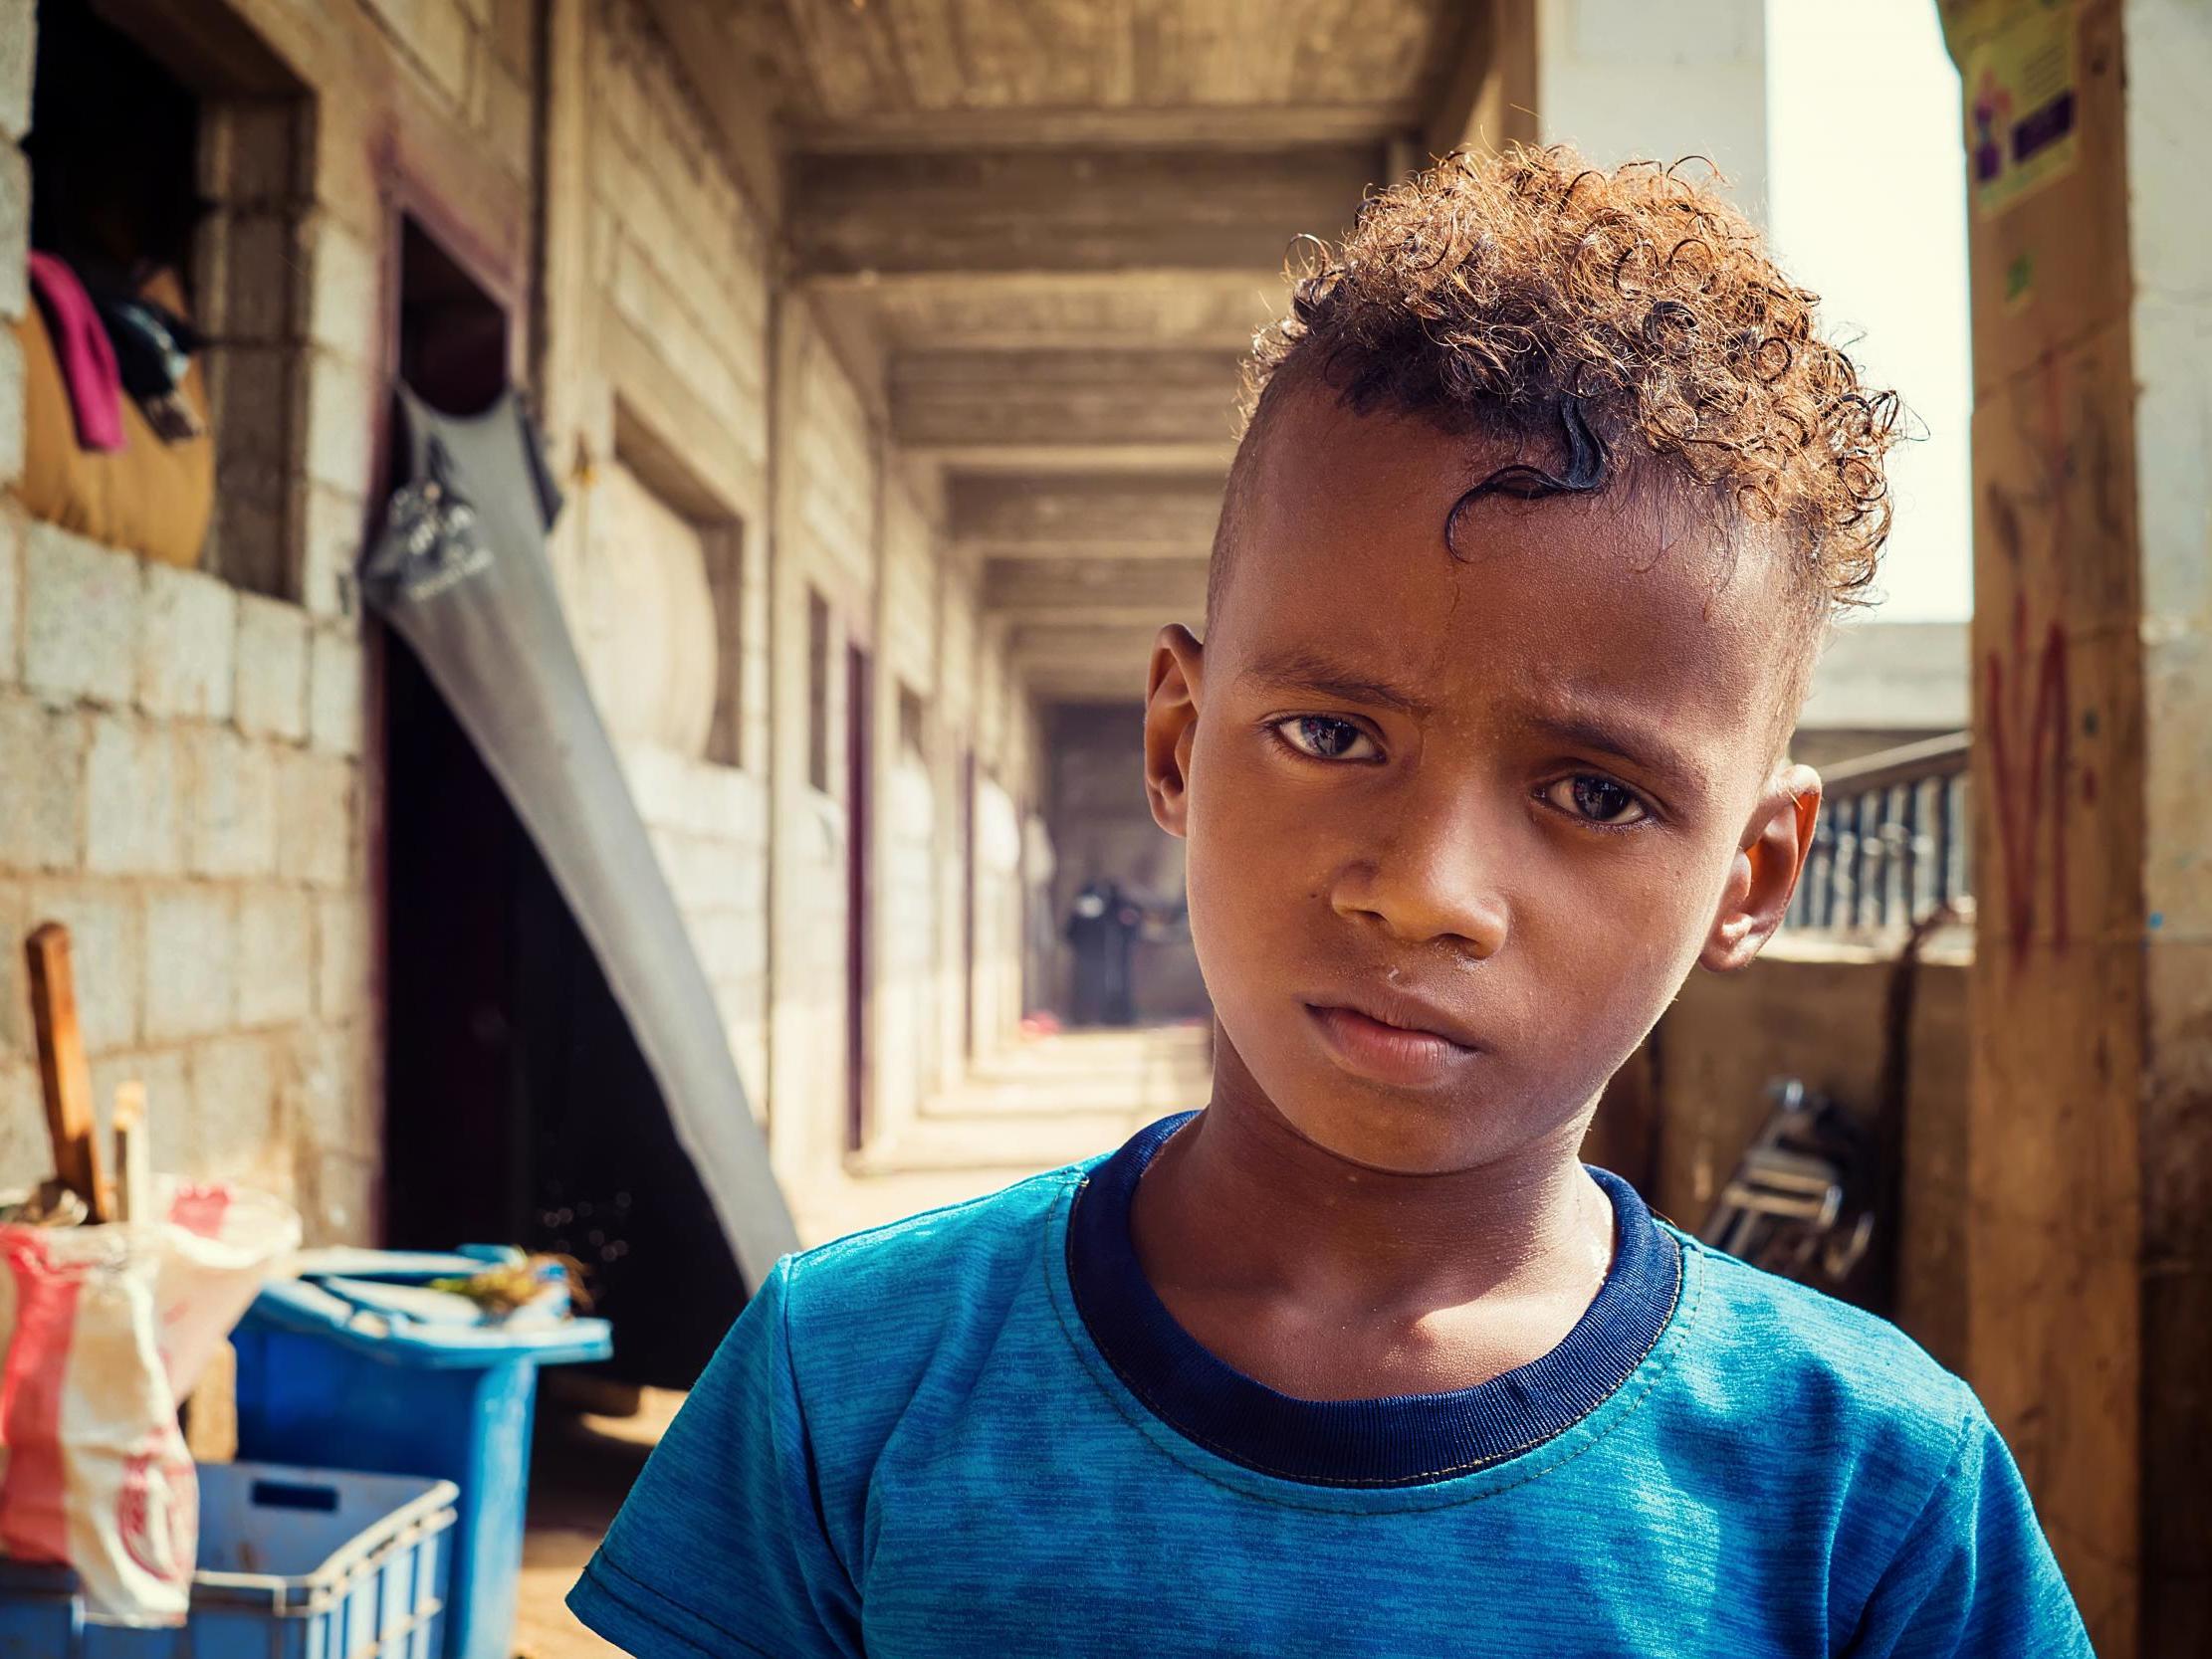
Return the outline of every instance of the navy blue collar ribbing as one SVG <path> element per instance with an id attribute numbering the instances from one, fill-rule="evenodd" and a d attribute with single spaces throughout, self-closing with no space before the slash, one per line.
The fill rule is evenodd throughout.
<path id="1" fill-rule="evenodd" d="M 1087 1175 L 1076 1195 L 1068 1226 L 1067 1265 L 1076 1307 L 1093 1340 L 1118 1375 L 1151 1411 L 1189 1439 L 1247 1468 L 1311 1484 L 1363 1487 L 1409 1486 L 1457 1476 L 1525 1451 L 1571 1427 L 1620 1387 L 1655 1346 L 1671 1316 L 1680 1286 L 1680 1248 L 1627 1182 L 1602 1169 L 1590 1171 L 1616 1207 L 1617 1241 L 1613 1266 L 1591 1307 L 1557 1348 L 1526 1365 L 1469 1388 L 1447 1392 L 1338 1401 L 1303 1400 L 1277 1392 L 1218 1359 L 1177 1324 L 1143 1275 L 1128 1224 L 1136 1183 L 1156 1151 L 1194 1113 L 1183 1113 L 1145 1128 Z"/>

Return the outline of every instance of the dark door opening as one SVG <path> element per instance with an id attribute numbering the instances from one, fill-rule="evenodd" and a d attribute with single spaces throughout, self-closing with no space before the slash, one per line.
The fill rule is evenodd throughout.
<path id="1" fill-rule="evenodd" d="M 464 1242 L 512 1243 L 574 1257 L 585 1267 L 596 1310 L 614 1324 L 612 1373 L 630 1382 L 689 1386 L 746 1297 L 729 1244 L 604 974 L 535 844 L 423 666 L 396 632 L 381 629 L 385 799 L 386 1241 L 397 1248 L 448 1248 Z M 506 316 L 416 225 L 408 224 L 403 238 L 397 359 L 418 391 L 443 406 L 469 411 L 489 403 L 503 384 Z"/>
<path id="2" fill-rule="evenodd" d="M 858 1150 L 865 1144 L 871 1105 L 869 1022 L 872 961 L 870 953 L 872 885 L 868 868 L 871 843 L 873 720 L 871 658 L 860 646 L 847 644 L 848 768 L 847 885 L 847 1150 Z"/>

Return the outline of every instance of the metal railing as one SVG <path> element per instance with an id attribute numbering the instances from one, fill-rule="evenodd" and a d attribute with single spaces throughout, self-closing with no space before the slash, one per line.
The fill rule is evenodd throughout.
<path id="1" fill-rule="evenodd" d="M 1784 926 L 1796 929 L 1846 931 L 1906 927 L 1971 895 L 1967 801 L 1968 733 L 1958 732 L 1894 748 L 1828 769 L 1824 774 L 1824 798 L 1814 844 Z"/>

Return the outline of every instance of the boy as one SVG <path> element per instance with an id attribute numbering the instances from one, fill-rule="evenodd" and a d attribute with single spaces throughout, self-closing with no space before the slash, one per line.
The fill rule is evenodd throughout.
<path id="1" fill-rule="evenodd" d="M 1187 838 L 1190 922 L 1218 1025 L 1212 1100 L 1097 1159 L 781 1261 L 691 1395 L 570 1599 L 581 1618 L 637 1655 L 1251 1654 L 2085 1655 L 2089 1645 L 2009 1455 L 1969 1390 L 1880 1321 L 1731 1261 L 1659 1222 L 1627 1184 L 1576 1159 L 1600 1092 L 1695 966 L 1741 968 L 1779 925 L 1810 842 L 1820 782 L 1782 757 L 1829 615 L 1868 584 L 1888 519 L 1881 470 L 1897 407 L 1812 332 L 1814 298 L 1780 277 L 1742 216 L 1709 191 L 1649 167 L 1593 172 L 1562 150 L 1450 159 L 1375 199 L 1255 351 L 1256 397 L 1216 539 L 1204 644 L 1177 625 L 1158 636 L 1146 706 L 1146 788 L 1162 828 Z"/>

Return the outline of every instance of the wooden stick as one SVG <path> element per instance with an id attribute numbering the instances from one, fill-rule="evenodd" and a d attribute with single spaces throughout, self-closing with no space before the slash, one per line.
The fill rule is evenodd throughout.
<path id="1" fill-rule="evenodd" d="M 150 1160 L 150 1140 L 146 1124 L 146 1095 L 143 1083 L 132 1079 L 117 1085 L 112 1117 L 116 1176 L 112 1209 L 116 1220 L 141 1223 L 153 1220 Z"/>
<path id="2" fill-rule="evenodd" d="M 90 1073 L 80 1031 L 67 928 L 50 922 L 33 931 L 26 943 L 32 1003 L 47 1117 L 57 1173 L 62 1182 L 84 1199 L 93 1222 L 108 1220 L 106 1193 L 97 1139 Z"/>

